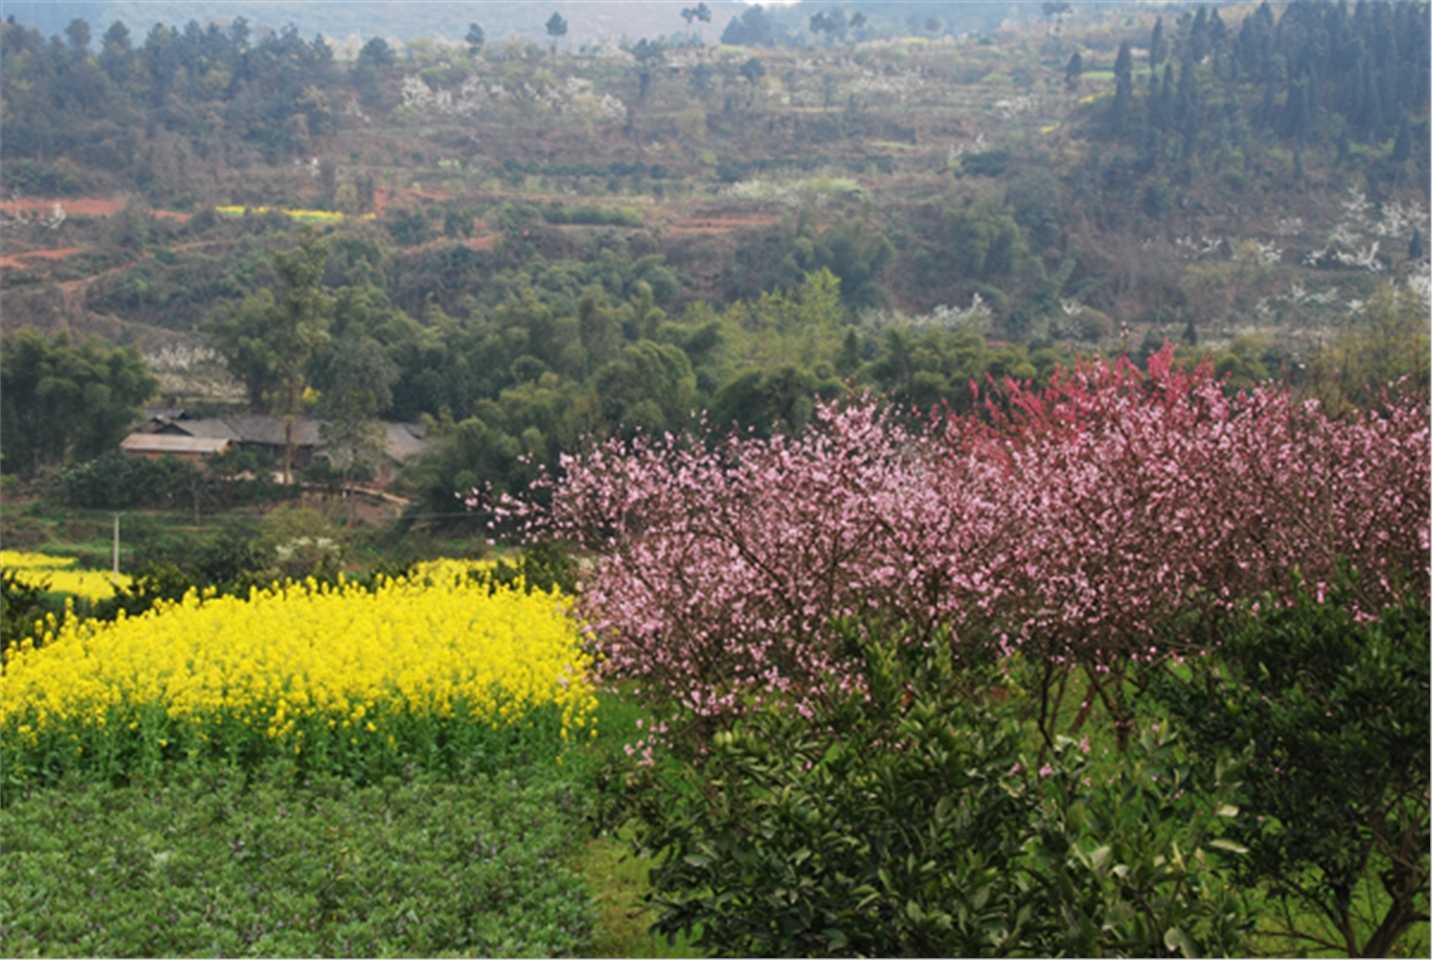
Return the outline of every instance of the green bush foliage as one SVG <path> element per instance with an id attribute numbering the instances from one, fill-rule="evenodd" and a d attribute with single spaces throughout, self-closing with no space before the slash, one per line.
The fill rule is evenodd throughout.
<path id="1" fill-rule="evenodd" d="M 1009 151 L 1002 149 L 996 149 L 985 151 L 965 154 L 961 159 L 961 172 L 967 175 L 978 176 L 998 177 L 1004 174 L 1008 166 L 1010 158 Z"/>
<path id="2" fill-rule="evenodd" d="M 1166 725 L 1147 728 L 1136 745 L 1103 763 L 1092 763 L 1079 742 L 1060 736 L 1049 763 L 1038 770 L 1044 799 L 1024 868 L 1038 878 L 1041 900 L 1049 925 L 1044 943 L 1031 944 L 1026 953 L 1077 956 L 1247 956 L 1259 904 L 1252 891 L 1239 883 L 1234 869 L 1247 850 L 1228 836 L 1247 816 L 1226 801 L 1232 787 L 1221 769 L 1203 792 L 1194 789 L 1185 750 Z"/>
<path id="3" fill-rule="evenodd" d="M 608 208 L 596 206 L 584 205 L 580 206 L 550 206 L 543 209 L 543 217 L 547 223 L 562 225 L 580 225 L 638 227 L 643 226 L 643 219 L 639 211 L 627 208 Z"/>
<path id="4" fill-rule="evenodd" d="M 469 576 L 488 583 L 492 589 L 511 586 L 520 581 L 526 591 L 558 589 L 569 595 L 576 593 L 578 568 L 577 560 L 568 547 L 556 543 L 542 543 L 529 547 L 515 559 L 497 559 L 489 569 L 475 571 Z"/>
<path id="5" fill-rule="evenodd" d="M 1305 586 L 1289 606 L 1267 597 L 1232 630 L 1215 657 L 1163 673 L 1150 688 L 1182 725 L 1197 755 L 1235 759 L 1243 766 L 1238 800 L 1244 811 L 1231 833 L 1250 850 L 1239 866 L 1245 882 L 1267 884 L 1283 946 L 1312 943 L 1357 956 L 1385 956 L 1415 924 L 1425 925 L 1428 911 L 1429 825 L 1429 614 L 1425 596 L 1384 612 L 1375 621 L 1357 615 L 1356 583 L 1350 581 L 1326 592 Z"/>
<path id="6" fill-rule="evenodd" d="M 130 456 L 112 449 L 93 459 L 65 468 L 55 476 L 52 486 L 53 493 L 67 505 L 96 509 L 122 509 L 152 507 L 189 508 L 197 501 L 205 509 L 276 501 L 294 496 L 296 491 L 264 478 L 248 479 L 227 479 L 172 457 L 153 459 Z"/>
<path id="7" fill-rule="evenodd" d="M 184 782 L 113 787 L 77 783 L 14 797 L 0 811 L 0 871 L 0 942 L 6 955 L 225 956 L 553 956 L 579 953 L 590 940 L 596 910 L 579 877 L 564 864 L 580 834 L 580 806 L 571 784 L 551 773 L 513 772 L 464 784 L 392 781 L 363 787 L 332 778 L 295 786 L 277 773 L 246 785 L 240 776 L 215 768 Z"/>
<path id="8" fill-rule="evenodd" d="M 47 594 L 45 581 L 21 580 L 15 570 L 0 570 L 0 662 L 3 662 L 4 651 L 13 643 L 31 634 L 36 620 L 43 618 L 48 613 L 60 613 L 63 608 L 53 597 Z"/>
<path id="9" fill-rule="evenodd" d="M 201 480 L 201 472 L 192 464 L 170 457 L 155 459 L 131 457 L 116 450 L 63 470 L 55 477 L 55 492 L 68 505 L 90 508 L 117 509 L 136 507 L 183 506 Z"/>
<path id="10" fill-rule="evenodd" d="M 1221 858 L 1236 855 L 1237 845 L 1220 838 L 1224 823 L 1235 811 L 1217 802 L 1217 791 L 1191 795 L 1171 736 L 1149 734 L 1117 770 L 1098 770 L 1075 742 L 1065 740 L 1044 763 L 1026 756 L 1022 724 L 999 700 L 994 674 L 954 669 L 944 644 L 930 655 L 880 638 L 865 645 L 870 697 L 834 695 L 811 717 L 775 705 L 717 737 L 701 763 L 652 766 L 636 800 L 639 846 L 659 859 L 651 874 L 657 932 L 694 935 L 699 945 L 716 953 L 761 956 L 842 955 L 965 956 L 998 954 L 1147 956 L 1242 952 L 1253 919 L 1248 904 L 1233 888 Z"/>
<path id="11" fill-rule="evenodd" d="M 5 472 L 31 476 L 43 467 L 66 464 L 78 458 L 94 457 L 117 446 L 136 416 L 139 406 L 152 392 L 157 384 L 135 349 L 107 345 L 94 340 L 72 342 L 67 333 L 51 337 L 26 328 L 8 338 L 0 366 L 0 430 L 6 437 L 0 463 Z"/>

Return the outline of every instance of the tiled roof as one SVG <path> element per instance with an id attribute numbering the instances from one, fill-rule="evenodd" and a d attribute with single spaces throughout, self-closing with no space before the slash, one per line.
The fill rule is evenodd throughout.
<path id="1" fill-rule="evenodd" d="M 160 436 L 181 434 L 193 438 L 223 439 L 237 442 L 281 447 L 285 445 L 285 421 L 283 417 L 257 414 L 243 414 L 219 418 L 200 418 L 151 421 L 162 424 L 151 435 Z M 385 454 L 395 461 L 402 462 L 421 454 L 426 447 L 425 433 L 417 423 L 383 422 L 384 435 L 383 445 Z M 322 447 L 322 421 L 312 418 L 295 418 L 293 437 L 297 447 Z"/>
<path id="2" fill-rule="evenodd" d="M 386 422 L 383 425 L 385 431 L 384 450 L 386 455 L 395 461 L 403 462 L 422 453 L 426 447 L 426 442 L 418 432 L 419 428 L 414 424 Z"/>
<path id="3" fill-rule="evenodd" d="M 233 440 L 241 440 L 239 433 L 224 420 L 215 418 L 195 418 L 178 420 L 166 421 L 158 428 L 158 432 L 169 435 L 182 434 L 193 437 L 218 438 Z"/>
<path id="4" fill-rule="evenodd" d="M 216 454 L 224 452 L 231 445 L 231 440 L 224 438 L 185 436 L 169 434 L 139 433 L 131 433 L 121 443 L 121 448 L 126 451 L 138 453 L 183 453 Z"/>
<path id="5" fill-rule="evenodd" d="M 275 446 L 285 446 L 285 417 L 249 414 L 226 417 L 225 421 L 237 434 L 241 442 L 265 444 Z M 293 420 L 293 442 L 298 446 L 320 446 L 320 421 L 310 418 L 300 417 Z"/>

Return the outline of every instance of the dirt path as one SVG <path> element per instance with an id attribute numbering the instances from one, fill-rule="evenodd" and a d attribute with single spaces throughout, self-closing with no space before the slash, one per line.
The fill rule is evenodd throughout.
<path id="1" fill-rule="evenodd" d="M 24 261 L 32 259 L 59 261 L 91 249 L 87 247 L 63 247 L 61 248 L 47 248 L 12 254 L 0 255 L 0 267 L 5 267 L 21 269 L 31 266 Z"/>
<path id="2" fill-rule="evenodd" d="M 86 277 L 56 283 L 55 287 L 60 292 L 65 329 L 69 330 L 70 317 L 81 317 L 87 312 L 84 308 L 84 298 L 91 286 L 99 280 L 115 275 L 153 258 L 152 253 L 104 270 Z M 204 241 L 192 241 L 164 249 L 171 251 L 182 251 L 199 249 L 207 247 L 233 245 L 233 240 L 208 240 Z M 25 257 L 60 251 L 32 251 L 31 253 L 15 255 Z M 61 248 L 70 251 L 66 256 L 93 248 Z M 4 258 L 0 258 L 0 266 L 5 265 Z M 62 259 L 57 256 L 49 259 Z"/>
<path id="3" fill-rule="evenodd" d="M 779 216 L 767 214 L 748 214 L 744 215 L 730 215 L 690 216 L 672 222 L 664 231 L 669 236 L 704 236 L 719 235 L 742 231 L 766 228 L 778 224 L 780 220 Z"/>

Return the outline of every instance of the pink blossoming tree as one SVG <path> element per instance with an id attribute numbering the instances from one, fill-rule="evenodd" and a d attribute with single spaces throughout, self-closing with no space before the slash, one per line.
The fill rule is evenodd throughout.
<path id="1" fill-rule="evenodd" d="M 1023 654 L 1044 667 L 1044 718 L 1058 714 L 1047 698 L 1075 668 L 1082 671 L 1123 735 L 1130 715 L 1120 682 L 1129 663 L 1197 651 L 1192 632 L 1172 625 L 1209 624 L 1236 602 L 1284 585 L 1295 570 L 1313 584 L 1333 579 L 1341 563 L 1354 571 L 1366 612 L 1408 590 L 1428 591 L 1429 422 L 1425 405 L 1410 398 L 1337 419 L 1271 385 L 1230 397 L 1208 368 L 1179 370 L 1166 347 L 1141 372 L 1127 361 L 1086 363 L 1039 390 L 1012 382 L 987 387 L 983 412 L 931 419 L 916 430 L 869 396 L 820 408 L 803 436 L 652 437 L 610 441 L 562 462 L 560 475 L 545 481 L 550 508 L 509 500 L 501 508 L 531 537 L 568 539 L 593 554 L 579 601 L 609 676 L 633 679 L 709 729 L 770 693 L 807 706 L 832 686 L 859 690 L 863 679 L 838 623 L 870 615 L 899 620 L 914 644 L 947 637 L 961 655 Z"/>

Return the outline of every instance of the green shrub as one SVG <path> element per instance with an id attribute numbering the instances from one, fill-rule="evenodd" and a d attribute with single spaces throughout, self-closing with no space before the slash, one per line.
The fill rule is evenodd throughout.
<path id="1" fill-rule="evenodd" d="M 0 812 L 0 873 L 0 941 L 6 955 L 198 956 L 491 956 L 572 955 L 589 945 L 596 911 L 579 877 L 564 864 L 570 847 L 580 839 L 580 802 L 571 784 L 552 773 L 514 772 L 468 784 L 396 781 L 365 787 L 334 779 L 296 786 L 277 775 L 246 785 L 240 777 L 215 768 L 189 782 L 116 788 L 76 783 L 15 797 Z"/>
<path id="2" fill-rule="evenodd" d="M 1252 917 L 1223 875 L 1218 797 L 1190 795 L 1171 739 L 1150 737 L 1113 774 L 1093 770 L 1077 744 L 1061 743 L 1046 765 L 1025 756 L 1022 724 L 992 700 L 993 676 L 977 670 L 956 673 L 943 646 L 931 655 L 914 655 L 897 640 L 866 643 L 870 698 L 832 695 L 825 710 L 808 718 L 774 705 L 729 732 L 718 734 L 701 764 L 651 766 L 635 799 L 639 847 L 659 860 L 651 875 L 658 933 L 695 935 L 700 946 L 717 953 L 764 956 L 837 955 L 964 956 L 998 954 L 1164 955 L 1174 951 L 1240 952 Z"/>
<path id="3" fill-rule="evenodd" d="M 626 208 L 608 208 L 592 206 L 580 206 L 572 207 L 550 206 L 543 209 L 543 218 L 550 224 L 639 227 L 643 225 L 643 220 L 639 211 Z"/>
<path id="4" fill-rule="evenodd" d="M 1273 900 L 1282 904 L 1278 926 L 1283 946 L 1314 943 L 1362 956 L 1385 956 L 1414 925 L 1426 926 L 1429 871 L 1429 616 L 1426 596 L 1415 597 L 1369 622 L 1355 613 L 1355 583 L 1346 583 L 1319 598 L 1316 590 L 1302 587 L 1291 605 L 1267 597 L 1232 630 L 1215 656 L 1160 674 L 1150 688 L 1182 725 L 1197 755 L 1230 757 L 1242 763 L 1239 801 L 1246 815 L 1236 823 L 1233 836 L 1250 850 L 1241 864 L 1245 882 L 1266 884 Z"/>
<path id="5" fill-rule="evenodd" d="M 0 664 L 4 659 L 4 651 L 14 643 L 33 634 L 35 622 L 49 613 L 60 614 L 64 608 L 48 593 L 47 582 L 42 578 L 37 581 L 33 578 L 22 581 L 15 570 L 0 570 Z"/>
<path id="6" fill-rule="evenodd" d="M 296 490 L 265 479 L 228 479 L 217 473 L 209 473 L 190 463 L 170 457 L 151 459 L 128 456 L 117 450 L 69 467 L 56 474 L 52 492 L 67 505 L 96 509 L 124 509 L 148 507 L 187 508 L 196 500 L 206 509 L 276 501 L 297 496 Z"/>
<path id="7" fill-rule="evenodd" d="M 57 492 L 67 505 L 90 508 L 117 509 L 145 506 L 182 506 L 200 480 L 200 471 L 191 464 L 169 457 L 156 459 L 138 458 L 114 451 L 63 470 L 56 478 Z"/>
<path id="8" fill-rule="evenodd" d="M 1028 944 L 1027 950 L 1038 954 L 1078 956 L 1246 956 L 1258 904 L 1238 882 L 1231 866 L 1247 852 L 1227 835 L 1244 817 L 1237 807 L 1224 802 L 1231 789 L 1220 770 L 1206 791 L 1194 790 L 1187 761 L 1166 724 L 1147 728 L 1136 746 L 1101 763 L 1091 763 L 1080 744 L 1061 736 L 1048 764 L 1039 771 L 1044 801 L 1023 868 L 1037 878 L 1049 925 L 1046 941 Z"/>
<path id="9" fill-rule="evenodd" d="M 528 591 L 559 589 L 567 595 L 576 593 L 577 563 L 569 549 L 557 543 L 539 543 L 526 548 L 516 560 L 498 559 L 491 568 L 472 572 L 472 578 L 488 582 L 493 588 L 510 586 L 520 578 Z"/>
<path id="10" fill-rule="evenodd" d="M 202 581 L 171 563 L 157 561 L 142 564 L 132 576 L 129 583 L 118 585 L 113 596 L 91 603 L 87 616 L 101 620 L 114 620 L 122 610 L 126 617 L 138 617 L 162 600 L 175 601 L 181 599 L 192 587 L 203 586 Z"/>
<path id="11" fill-rule="evenodd" d="M 13 190 L 19 195 L 52 196 L 70 196 L 82 194 L 95 188 L 93 178 L 67 159 L 53 159 L 43 162 L 15 157 L 7 160 L 2 182 L 8 190 Z"/>
<path id="12" fill-rule="evenodd" d="M 998 177 L 1003 175 L 1006 171 L 1009 163 L 1010 155 L 1008 151 L 1003 149 L 996 149 L 987 151 L 964 154 L 961 158 L 960 170 L 964 175 Z"/>
<path id="13" fill-rule="evenodd" d="M 334 576 L 342 567 L 348 547 L 348 536 L 335 520 L 314 508 L 285 505 L 268 512 L 262 519 L 256 547 L 265 561 L 265 565 L 279 576 L 300 579 L 310 576 L 325 578 Z"/>

